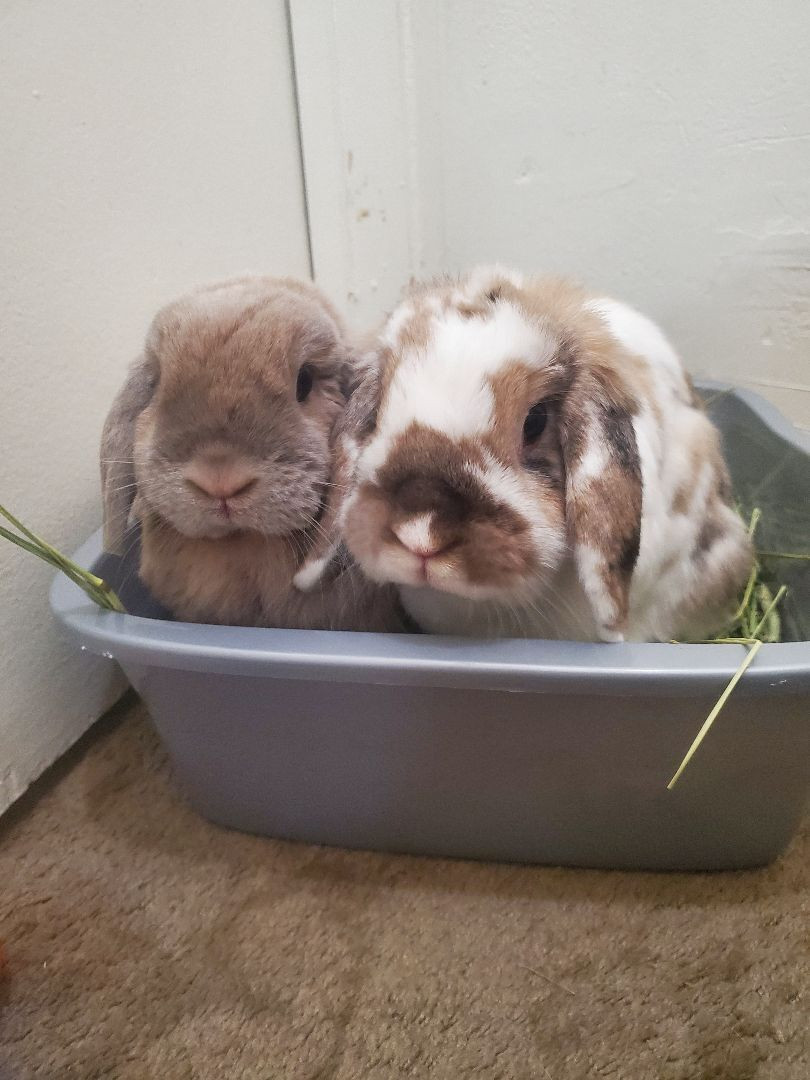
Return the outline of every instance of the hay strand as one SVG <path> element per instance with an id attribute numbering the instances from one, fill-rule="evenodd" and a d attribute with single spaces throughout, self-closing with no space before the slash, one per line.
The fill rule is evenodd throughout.
<path id="1" fill-rule="evenodd" d="M 667 790 L 673 789 L 728 700 L 731 694 L 752 663 L 763 644 L 780 642 L 781 638 L 781 620 L 778 607 L 787 593 L 787 586 L 781 585 L 773 595 L 768 584 L 761 579 L 761 569 L 760 557 L 767 557 L 770 553 L 758 551 L 738 606 L 728 625 L 714 637 L 691 643 L 712 644 L 738 644 L 746 647 L 748 652 L 713 707 L 667 786 Z M 748 528 L 749 536 L 753 539 L 762 516 L 760 509 L 756 507 L 751 513 Z"/>
<path id="2" fill-rule="evenodd" d="M 667 790 L 672 790 L 680 778 L 736 686 L 756 656 L 763 643 L 762 641 L 755 641 L 749 651 L 704 722 L 676 771 L 667 785 Z"/>
<path id="3" fill-rule="evenodd" d="M 74 562 L 27 527 L 4 506 L 0 503 L 0 514 L 17 530 L 17 534 L 4 527 L 0 527 L 0 535 L 21 549 L 36 556 L 51 566 L 59 570 L 86 593 L 97 605 L 106 610 L 125 613 L 125 609 L 118 596 L 105 581 Z"/>

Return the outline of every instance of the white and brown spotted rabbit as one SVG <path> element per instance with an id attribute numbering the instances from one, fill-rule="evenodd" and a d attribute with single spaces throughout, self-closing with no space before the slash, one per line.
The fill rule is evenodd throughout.
<path id="1" fill-rule="evenodd" d="M 353 378 L 353 361 L 341 320 L 316 288 L 295 280 L 260 277 L 234 280 L 199 289 L 161 309 L 151 325 L 142 357 L 135 363 L 106 420 L 101 452 L 106 548 L 119 552 L 129 522 L 140 524 L 140 576 L 157 600 L 179 620 L 281 627 L 393 630 L 400 627 L 395 589 L 374 585 L 344 562 L 342 572 L 305 596 L 291 582 L 318 536 L 321 506 L 333 480 L 331 439 Z"/>
<path id="2" fill-rule="evenodd" d="M 522 635 L 580 640 L 661 640 L 710 632 L 723 620 L 753 563 L 747 530 L 734 510 L 718 434 L 702 410 L 678 358 L 658 327 L 639 313 L 618 301 L 592 296 L 561 280 L 530 280 L 499 268 L 485 268 L 461 278 L 417 286 L 389 318 L 366 362 L 370 369 L 344 416 L 338 446 L 340 485 L 334 489 L 323 523 L 335 541 L 340 535 L 369 578 L 398 585 L 406 609 L 424 630 L 440 633 Z M 302 590 L 328 575 L 331 547 L 321 542 L 295 580 Z"/>

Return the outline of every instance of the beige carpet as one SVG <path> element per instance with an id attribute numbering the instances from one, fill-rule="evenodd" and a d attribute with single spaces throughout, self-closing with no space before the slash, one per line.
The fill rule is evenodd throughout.
<path id="1" fill-rule="evenodd" d="M 0 1078 L 12 1080 L 108 1077 L 123 1080 L 446 1078 L 677 1080 L 806 1080 L 810 1075 L 810 962 L 808 904 L 810 834 L 806 831 L 785 859 L 768 871 L 715 876 L 617 874 L 487 865 L 360 854 L 274 842 L 223 831 L 200 820 L 185 806 L 140 705 L 105 720 L 64 765 L 0 825 L 0 937 L 5 938 L 6 966 L 0 981 Z"/>

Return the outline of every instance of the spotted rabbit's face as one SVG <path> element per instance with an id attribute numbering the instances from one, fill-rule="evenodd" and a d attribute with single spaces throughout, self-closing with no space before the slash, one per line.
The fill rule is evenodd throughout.
<path id="1" fill-rule="evenodd" d="M 559 403 L 570 379 L 560 342 L 551 327 L 529 315 L 500 288 L 472 283 L 465 288 L 444 287 L 412 298 L 393 313 L 382 337 L 380 377 L 375 396 L 362 403 L 366 416 L 358 415 L 352 453 L 355 459 L 352 493 L 343 510 L 342 527 L 348 547 L 367 574 L 376 580 L 427 587 L 471 598 L 517 600 L 537 590 L 538 582 L 557 569 L 566 551 L 564 472 L 561 449 Z"/>

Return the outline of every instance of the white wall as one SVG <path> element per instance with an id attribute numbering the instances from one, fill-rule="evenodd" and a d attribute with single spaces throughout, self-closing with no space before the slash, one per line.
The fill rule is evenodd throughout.
<path id="1" fill-rule="evenodd" d="M 760 390 L 803 426 L 810 427 L 810 9 L 804 0 L 664 4 L 658 0 L 556 3 L 523 0 L 292 0 L 301 101 L 316 278 L 352 305 L 361 321 L 375 316 L 395 300 L 398 284 L 409 275 L 497 260 L 527 269 L 562 271 L 633 302 L 663 322 L 694 372 L 737 380 Z M 329 139 L 317 126 L 330 116 Z"/>
<path id="2" fill-rule="evenodd" d="M 100 524 L 96 444 L 106 410 L 128 361 L 136 354 L 154 308 L 191 284 L 252 269 L 308 275 L 308 257 L 285 13 L 282 0 L 71 0 L 0 2 L 0 502 L 68 552 Z M 0 811 L 113 700 L 121 688 L 112 665 L 92 661 L 59 641 L 47 608 L 48 570 L 0 541 Z"/>

